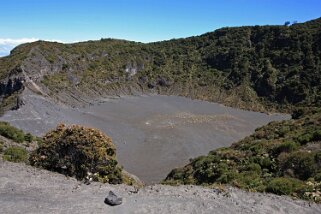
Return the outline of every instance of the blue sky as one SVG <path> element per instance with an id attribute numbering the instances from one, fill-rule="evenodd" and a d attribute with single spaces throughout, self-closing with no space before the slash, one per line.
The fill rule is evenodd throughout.
<path id="1" fill-rule="evenodd" d="M 283 24 L 286 20 L 302 22 L 316 18 L 321 17 L 321 0 L 201 0 L 86 0 L 1 0 L 0 25 L 0 56 L 7 54 L 10 49 L 16 45 L 24 42 L 28 42 L 40 39 L 45 40 L 55 40 L 63 42 L 69 42 L 107 38 L 117 38 L 145 42 L 157 41 L 197 35 L 214 30 L 221 27 L 229 26 Z"/>

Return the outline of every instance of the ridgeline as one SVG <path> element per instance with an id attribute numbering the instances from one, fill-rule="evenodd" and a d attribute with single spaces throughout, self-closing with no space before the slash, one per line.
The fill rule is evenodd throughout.
<path id="1" fill-rule="evenodd" d="M 304 23 L 287 26 L 259 26 L 224 28 L 198 36 L 193 37 L 146 44 L 114 39 L 102 39 L 98 41 L 91 41 L 72 44 L 63 44 L 41 41 L 21 45 L 15 48 L 8 57 L 0 58 L 0 95 L 3 99 L 1 103 L 4 110 L 17 108 L 17 94 L 26 86 L 40 93 L 55 97 L 66 103 L 75 104 L 86 102 L 87 98 L 98 97 L 110 94 L 128 94 L 156 92 L 162 94 L 173 94 L 223 103 L 230 106 L 260 111 L 283 110 L 288 110 L 295 106 L 320 106 L 321 99 L 320 95 L 321 61 L 321 18 Z"/>

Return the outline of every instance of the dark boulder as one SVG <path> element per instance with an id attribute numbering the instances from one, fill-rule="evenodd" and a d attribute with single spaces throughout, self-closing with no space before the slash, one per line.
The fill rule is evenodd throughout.
<path id="1" fill-rule="evenodd" d="M 105 198 L 104 202 L 109 205 L 112 206 L 114 206 L 122 204 L 122 198 L 117 196 L 114 192 L 110 191 L 109 192 L 109 193 L 107 197 Z"/>

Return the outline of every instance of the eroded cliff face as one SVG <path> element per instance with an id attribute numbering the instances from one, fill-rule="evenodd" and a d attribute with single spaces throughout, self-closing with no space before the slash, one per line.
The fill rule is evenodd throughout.
<path id="1" fill-rule="evenodd" d="M 17 67 L 10 71 L 10 72 L 9 76 L 4 79 L 0 81 L 0 113 L 2 113 L 6 111 L 7 110 L 14 110 L 18 109 L 22 104 L 23 106 L 23 101 L 20 97 L 19 95 L 24 89 L 25 78 L 22 69 L 18 67 Z"/>
<path id="2" fill-rule="evenodd" d="M 24 83 L 24 78 L 22 77 L 11 77 L 13 78 L 8 78 L 6 81 L 2 82 L 0 82 L 0 96 L 9 96 L 14 93 L 23 89 L 24 88 L 23 81 Z"/>
<path id="3" fill-rule="evenodd" d="M 2 79 L 0 79 L 0 108 L 2 113 L 8 110 L 17 110 L 24 103 L 22 98 L 21 93 L 27 88 L 35 93 L 44 95 L 48 94 L 46 88 L 41 85 L 41 82 L 46 75 L 53 75 L 63 70 L 64 60 L 58 57 L 55 61 L 51 62 L 46 58 L 46 54 L 42 52 L 38 45 L 33 46 L 35 47 L 28 47 L 27 50 L 14 49 L 11 54 L 12 55 L 7 58 L 7 62 L 4 58 L 0 62 L 1 67 L 6 63 L 9 65 L 3 70 L 1 69 L 1 73 Z M 27 47 L 30 44 L 26 44 Z"/>
<path id="4" fill-rule="evenodd" d="M 72 72 L 77 69 L 72 66 L 69 66 L 69 64 L 73 64 L 74 57 L 72 55 L 64 56 L 58 48 L 51 47 L 43 50 L 42 49 L 40 44 L 31 48 L 27 58 L 21 63 L 21 65 L 26 75 L 28 75 L 28 78 L 36 83 L 41 82 L 46 75 L 53 75 L 60 72 L 64 72 L 68 73 Z M 85 69 L 78 66 L 78 70 L 83 70 Z"/>
<path id="5" fill-rule="evenodd" d="M 71 82 L 76 83 L 79 79 L 71 74 L 75 69 L 67 66 L 68 59 L 62 58 L 59 54 L 55 53 L 55 58 L 51 59 L 49 55 L 50 51 L 43 51 L 37 44 L 26 50 L 21 51 L 24 47 L 17 50 L 13 50 L 11 54 L 12 60 L 4 61 L 6 60 L 0 61 L 2 67 L 6 63 L 10 65 L 5 70 L 1 70 L 2 75 L 2 79 L 0 79 L 0 108 L 2 113 L 8 110 L 16 110 L 24 103 L 21 93 L 27 88 L 36 93 L 46 96 L 50 90 L 41 83 L 46 76 L 54 75 L 60 72 L 67 73 Z M 21 57 L 22 53 L 23 52 L 24 57 Z M 24 46 L 30 45 L 29 43 Z M 53 53 L 56 50 L 52 50 Z M 79 70 L 84 70 L 83 68 Z"/>

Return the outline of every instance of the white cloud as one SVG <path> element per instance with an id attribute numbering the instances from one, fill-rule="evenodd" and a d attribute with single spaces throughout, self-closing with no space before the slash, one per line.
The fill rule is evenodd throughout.
<path id="1" fill-rule="evenodd" d="M 28 43 L 40 40 L 37 38 L 22 38 L 18 39 L 4 38 L 0 38 L 0 57 L 4 56 L 9 55 L 11 50 L 18 45 L 25 43 Z M 57 42 L 64 43 L 60 40 L 45 40 L 48 41 L 53 42 Z"/>
<path id="2" fill-rule="evenodd" d="M 16 39 L 4 38 L 0 38 L 0 45 L 15 45 L 15 46 L 20 44 L 25 43 L 33 42 L 38 40 L 40 39 L 34 38 L 26 38 Z"/>

